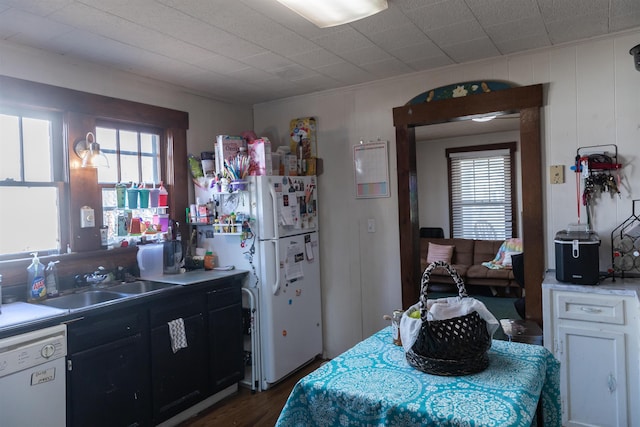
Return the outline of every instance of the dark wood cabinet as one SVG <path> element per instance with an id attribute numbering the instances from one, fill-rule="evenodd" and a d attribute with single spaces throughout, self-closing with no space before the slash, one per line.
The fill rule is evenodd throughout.
<path id="1" fill-rule="evenodd" d="M 244 378 L 244 361 L 241 290 L 240 286 L 230 286 L 223 288 L 215 289 L 207 293 L 209 324 L 209 345 L 211 361 L 210 367 L 212 388 L 215 393 L 239 381 Z"/>
<path id="2" fill-rule="evenodd" d="M 68 322 L 67 407 L 67 426 L 72 427 L 97 426 L 120 427 L 157 425 L 221 390 L 240 381 L 244 377 L 241 280 L 242 275 L 214 281 L 170 289 L 154 296 L 114 305 L 98 312 L 88 311 Z M 173 351 L 168 323 L 181 318 L 186 336 L 186 347 Z"/>
<path id="3" fill-rule="evenodd" d="M 69 352 L 67 366 L 67 426 L 148 426 L 149 396 L 148 375 L 147 371 L 148 361 L 147 341 L 144 336 L 141 320 L 137 313 L 132 313 L 122 316 L 98 317 L 94 319 L 86 318 L 69 324 Z"/>
<path id="4" fill-rule="evenodd" d="M 207 340 L 204 310 L 204 300 L 200 293 L 176 299 L 157 307 L 151 307 L 151 373 L 153 417 L 155 423 L 165 420 L 195 404 L 207 396 L 208 386 L 208 379 L 206 374 L 208 366 L 207 355 Z M 171 338 L 168 323 L 182 318 L 186 340 L 186 347 L 173 351 Z"/>

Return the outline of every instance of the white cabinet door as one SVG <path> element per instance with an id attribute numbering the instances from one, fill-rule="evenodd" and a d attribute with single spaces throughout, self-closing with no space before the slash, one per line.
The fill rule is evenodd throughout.
<path id="1" fill-rule="evenodd" d="M 561 362 L 561 393 L 563 397 L 563 425 L 567 427 L 579 426 L 602 427 L 623 427 L 628 425 L 627 412 L 626 352 L 625 333 L 563 325 L 561 320 L 557 330 L 557 337 L 559 345 L 557 356 Z"/>

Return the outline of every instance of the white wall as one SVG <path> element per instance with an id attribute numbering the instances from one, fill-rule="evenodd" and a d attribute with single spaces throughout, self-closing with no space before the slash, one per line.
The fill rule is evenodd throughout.
<path id="1" fill-rule="evenodd" d="M 255 105 L 254 110 L 256 132 L 270 137 L 277 145 L 286 143 L 289 120 L 296 117 L 313 116 L 318 119 L 318 154 L 324 161 L 324 174 L 319 177 L 320 231 L 326 354 L 334 357 L 364 337 L 386 325 L 382 315 L 400 307 L 401 299 L 395 146 L 395 132 L 392 121 L 392 109 L 403 104 L 416 95 L 427 90 L 452 83 L 476 80 L 505 80 L 519 85 L 544 84 L 545 106 L 542 110 L 542 121 L 545 234 L 538 237 L 545 242 L 547 267 L 555 268 L 553 238 L 556 232 L 577 220 L 575 179 L 569 168 L 573 163 L 578 147 L 602 144 L 617 144 L 623 167 L 625 187 L 620 198 L 600 197 L 593 225 L 603 239 L 601 250 L 601 271 L 610 265 L 610 234 L 615 226 L 631 215 L 631 201 L 640 194 L 640 175 L 637 156 L 640 133 L 640 73 L 634 69 L 629 49 L 640 42 L 640 30 L 612 36 L 516 55 L 434 70 L 347 88 Z M 389 161 L 391 197 L 367 200 L 355 199 L 352 148 L 360 139 L 373 140 L 379 138 L 390 141 Z M 565 164 L 565 184 L 549 185 L 549 165 Z M 367 233 L 366 224 L 368 218 L 376 219 L 376 233 Z"/>

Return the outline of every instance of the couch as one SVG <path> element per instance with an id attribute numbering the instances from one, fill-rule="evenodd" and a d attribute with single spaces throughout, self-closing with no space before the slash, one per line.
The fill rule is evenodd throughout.
<path id="1" fill-rule="evenodd" d="M 497 293 L 496 288 L 501 288 L 507 294 L 512 293 L 520 295 L 520 287 L 516 281 L 511 268 L 490 269 L 481 263 L 494 260 L 504 241 L 499 240 L 479 240 L 455 238 L 420 238 L 420 250 L 421 272 L 428 266 L 429 250 L 429 243 L 454 247 L 450 264 L 455 268 L 462 278 L 469 293 L 473 293 L 469 286 L 491 287 L 492 293 Z M 434 270 L 431 276 L 429 284 L 453 285 L 454 283 L 447 271 L 440 267 Z"/>

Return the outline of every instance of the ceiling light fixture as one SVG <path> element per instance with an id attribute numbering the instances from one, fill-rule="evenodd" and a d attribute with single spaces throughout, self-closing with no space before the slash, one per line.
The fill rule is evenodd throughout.
<path id="1" fill-rule="evenodd" d="M 320 28 L 325 28 L 344 24 L 368 17 L 386 9 L 388 5 L 386 0 L 277 0 L 277 1 L 300 15 Z"/>
<path id="2" fill-rule="evenodd" d="M 109 168 L 109 163 L 105 154 L 100 151 L 100 145 L 95 141 L 95 137 L 92 132 L 88 132 L 85 139 L 81 139 L 75 142 L 74 147 L 74 151 L 82 160 L 82 168 L 91 168 L 104 167 Z"/>
<path id="3" fill-rule="evenodd" d="M 496 118 L 496 115 L 488 115 L 486 116 L 473 118 L 472 120 L 475 122 L 487 122 L 492 120 Z"/>

